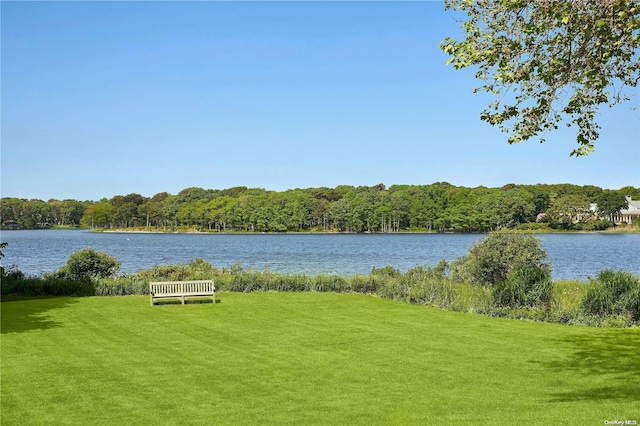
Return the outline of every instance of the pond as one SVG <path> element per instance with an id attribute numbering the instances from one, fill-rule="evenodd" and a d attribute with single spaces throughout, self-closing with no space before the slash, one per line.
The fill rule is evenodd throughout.
<path id="1" fill-rule="evenodd" d="M 63 266 L 71 253 L 89 247 L 106 252 L 121 262 L 121 272 L 134 272 L 157 265 L 188 263 L 196 258 L 201 258 L 217 267 L 227 267 L 238 262 L 246 269 L 267 269 L 279 273 L 316 275 L 322 273 L 343 275 L 366 274 L 374 267 L 392 266 L 404 271 L 416 266 L 434 266 L 441 260 L 452 261 L 466 254 L 474 242 L 483 237 L 483 234 L 167 234 L 145 233 L 95 233 L 84 230 L 20 230 L 2 232 L 0 240 L 8 243 L 2 263 L 5 267 L 15 265 L 26 274 L 35 275 L 54 271 Z M 553 279 L 588 279 L 604 269 L 622 270 L 640 274 L 640 234 L 538 234 L 553 266 Z"/>

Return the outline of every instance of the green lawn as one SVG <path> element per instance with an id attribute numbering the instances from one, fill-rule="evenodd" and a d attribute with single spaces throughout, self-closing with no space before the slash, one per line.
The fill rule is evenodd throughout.
<path id="1" fill-rule="evenodd" d="M 499 319 L 420 307 L 363 295 L 319 293 L 222 293 L 217 296 L 220 303 L 150 306 L 147 297 L 107 297 L 26 299 L 2 302 L 1 393 L 2 425 L 55 424 L 99 425 L 202 424 L 346 425 L 365 424 L 549 424 L 603 425 L 606 420 L 640 420 L 640 329 L 601 329 Z"/>

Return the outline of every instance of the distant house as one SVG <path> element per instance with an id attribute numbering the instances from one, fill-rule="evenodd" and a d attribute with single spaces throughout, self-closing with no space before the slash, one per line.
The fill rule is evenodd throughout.
<path id="1" fill-rule="evenodd" d="M 640 217 L 640 200 L 632 200 L 631 196 L 626 196 L 626 199 L 629 206 L 625 209 L 621 209 L 619 213 L 612 215 L 612 218 L 615 223 L 621 223 L 623 222 L 629 224 L 635 219 Z"/>
<path id="2" fill-rule="evenodd" d="M 6 229 L 14 230 L 18 230 L 19 228 L 19 226 L 17 222 L 13 220 L 9 220 L 5 222 L 5 225 Z"/>

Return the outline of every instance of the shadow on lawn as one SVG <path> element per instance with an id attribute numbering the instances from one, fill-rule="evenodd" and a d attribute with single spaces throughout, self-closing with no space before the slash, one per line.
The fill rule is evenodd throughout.
<path id="1" fill-rule="evenodd" d="M 44 330 L 60 326 L 58 322 L 52 320 L 47 317 L 46 313 L 52 310 L 68 307 L 69 305 L 77 303 L 77 299 L 72 297 L 4 297 L 0 306 L 1 314 L 1 321 L 0 330 L 1 334 L 16 333 L 20 333 L 35 330 Z"/>
<path id="2" fill-rule="evenodd" d="M 551 393 L 551 402 L 592 401 L 640 401 L 640 377 L 638 373 L 640 369 L 640 330 L 600 329 L 589 335 L 570 335 L 554 343 L 560 346 L 570 346 L 571 354 L 560 361 L 544 363 L 546 368 L 559 373 L 569 371 L 584 379 L 584 383 L 598 383 L 597 386 L 587 386 L 566 391 L 564 390 Z"/>

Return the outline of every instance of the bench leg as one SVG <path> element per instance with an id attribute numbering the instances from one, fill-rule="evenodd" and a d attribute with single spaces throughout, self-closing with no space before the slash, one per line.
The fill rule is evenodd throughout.
<path id="1" fill-rule="evenodd" d="M 185 298 L 184 294 L 181 298 L 183 306 L 185 303 Z"/>

